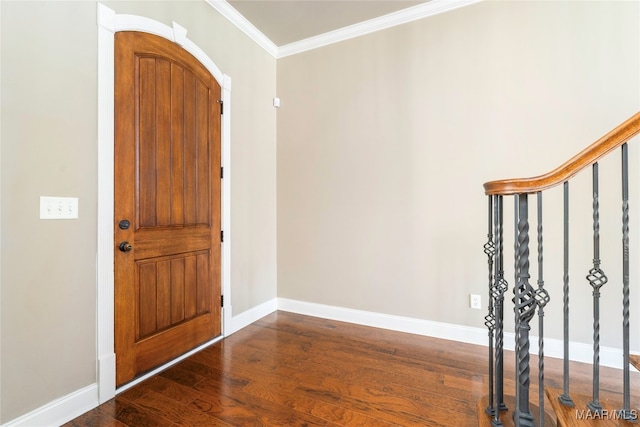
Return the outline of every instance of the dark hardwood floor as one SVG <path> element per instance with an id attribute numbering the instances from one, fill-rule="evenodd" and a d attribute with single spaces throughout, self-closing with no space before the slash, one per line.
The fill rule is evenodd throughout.
<path id="1" fill-rule="evenodd" d="M 478 425 L 476 406 L 478 399 L 487 394 L 487 347 L 478 346 L 350 324 L 277 311 L 119 395 L 114 399 L 69 422 L 65 426 L 325 426 L 443 426 L 462 427 Z M 591 365 L 571 363 L 571 389 L 591 393 Z M 622 380 L 620 369 L 601 368 L 601 397 L 616 397 Z M 546 358 L 546 385 L 562 388 L 561 360 Z M 506 393 L 513 393 L 513 353 L 507 352 L 505 356 Z M 640 395 L 640 374 L 632 373 L 632 396 Z M 536 401 L 537 395 L 537 371 L 532 373 L 531 400 Z"/>

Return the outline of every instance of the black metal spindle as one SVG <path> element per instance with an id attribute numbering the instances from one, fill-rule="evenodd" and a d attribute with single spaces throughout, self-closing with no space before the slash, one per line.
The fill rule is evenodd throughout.
<path id="1" fill-rule="evenodd" d="M 516 262 L 518 273 L 518 281 L 514 289 L 514 310 L 516 317 L 516 370 L 517 374 L 516 389 L 516 408 L 514 414 L 516 426 L 527 427 L 534 427 L 534 418 L 530 411 L 529 405 L 530 367 L 529 341 L 530 321 L 535 313 L 536 303 L 533 289 L 529 283 L 529 235 L 528 212 L 528 194 L 519 194 L 518 199 L 518 221 L 517 228 L 518 232 L 516 236 L 517 244 Z"/>
<path id="2" fill-rule="evenodd" d="M 487 241 L 484 246 L 484 252 L 487 256 L 488 260 L 488 290 L 489 294 L 488 305 L 488 313 L 485 317 L 485 325 L 488 330 L 489 344 L 488 348 L 489 356 L 489 401 L 488 406 L 485 411 L 488 415 L 493 415 L 494 407 L 494 349 L 493 345 L 494 341 L 495 316 L 494 307 L 494 289 L 496 285 L 494 278 L 494 265 L 495 247 L 493 231 L 493 202 L 494 196 L 488 195 L 488 226 Z"/>
<path id="3" fill-rule="evenodd" d="M 544 393 L 544 308 L 550 300 L 548 293 L 544 287 L 543 268 L 543 236 L 542 213 L 542 192 L 537 192 L 537 215 L 538 225 L 537 230 L 538 246 L 537 250 L 538 256 L 538 287 L 535 294 L 535 298 L 538 306 L 539 352 L 538 351 L 539 361 L 538 365 L 539 409 L 539 426 L 544 427 L 544 402 L 545 398 Z"/>
<path id="4" fill-rule="evenodd" d="M 563 346 L 563 394 L 559 397 L 559 401 L 564 405 L 570 407 L 574 407 L 575 405 L 569 394 L 569 184 L 567 180 L 563 186 L 563 254 Z"/>
<path id="5" fill-rule="evenodd" d="M 625 142 L 622 146 L 622 221 L 623 225 L 622 229 L 623 233 L 622 243 L 623 255 L 623 407 L 621 411 L 623 418 L 627 420 L 637 420 L 637 412 L 630 410 L 630 370 L 629 366 L 630 362 L 629 326 L 630 303 L 629 292 L 629 232 L 629 200 L 628 146 Z"/>
<path id="6" fill-rule="evenodd" d="M 600 257 L 600 233 L 599 212 L 598 163 L 594 163 L 592 169 L 593 191 L 593 266 L 586 278 L 593 289 L 593 392 L 592 401 L 588 403 L 588 408 L 595 413 L 600 413 L 603 409 L 599 401 L 599 373 L 600 351 L 600 313 L 599 309 L 600 295 L 600 288 L 607 283 L 608 279 L 605 273 L 600 267 L 601 262 Z"/>
<path id="7" fill-rule="evenodd" d="M 519 241 L 518 237 L 519 213 L 519 195 L 515 194 L 514 197 L 514 290 L 513 288 L 514 296 L 512 302 L 516 303 L 517 291 L 520 278 L 518 258 Z M 520 330 L 518 327 L 520 321 L 517 310 L 514 306 L 514 322 L 515 328 L 514 332 L 515 336 L 516 352 L 516 357 L 515 382 L 515 397 L 514 420 L 515 426 L 519 427 L 519 420 L 517 416 L 520 410 L 519 398 L 521 391 L 519 385 L 520 372 L 519 371 L 517 361 L 517 354 Z"/>
<path id="8" fill-rule="evenodd" d="M 497 252 L 496 265 L 497 269 L 496 284 L 497 282 L 496 313 L 497 321 L 496 330 L 496 404 L 499 411 L 503 411 L 507 409 L 504 399 L 504 368 L 503 364 L 504 360 L 504 296 L 508 288 L 508 283 L 504 276 L 504 260 L 503 205 L 503 196 L 498 196 L 496 205 L 497 219 L 496 229 Z"/>
<path id="9" fill-rule="evenodd" d="M 507 282 L 504 278 L 503 261 L 504 250 L 503 245 L 503 196 L 495 196 L 494 201 L 494 218 L 495 222 L 494 226 L 495 246 L 496 251 L 494 264 L 495 270 L 495 281 L 494 294 L 495 304 L 494 308 L 496 320 L 495 337 L 495 396 L 493 414 L 492 426 L 497 427 L 503 425 L 500 419 L 500 412 L 506 410 L 507 408 L 504 402 L 504 391 L 503 347 L 504 332 L 503 329 L 504 322 L 503 315 L 503 310 L 504 294 L 508 288 Z"/>

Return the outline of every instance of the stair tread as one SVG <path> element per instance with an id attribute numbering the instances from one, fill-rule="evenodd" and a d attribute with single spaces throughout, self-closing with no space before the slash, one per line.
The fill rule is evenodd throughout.
<path id="1" fill-rule="evenodd" d="M 630 362 L 636 369 L 640 370 L 640 355 L 630 354 L 632 355 L 629 355 Z"/>
<path id="2" fill-rule="evenodd" d="M 477 405 L 478 421 L 478 427 L 492 427 L 492 417 L 486 414 L 485 410 L 488 406 L 489 398 L 485 396 L 479 400 Z M 514 427 L 513 414 L 513 408 L 515 408 L 515 396 L 505 396 L 504 401 L 509 410 L 500 413 L 500 418 L 504 427 Z M 545 411 L 545 418 L 544 427 L 555 427 L 556 423 L 555 419 L 552 415 Z M 536 425 L 538 425 L 538 417 L 539 409 L 538 405 L 531 404 L 530 409 L 536 421 Z"/>
<path id="3" fill-rule="evenodd" d="M 592 396 L 572 393 L 570 393 L 571 398 L 575 405 L 574 407 L 569 407 L 564 405 L 559 401 L 559 397 L 563 394 L 563 390 L 552 388 L 546 388 L 545 392 L 557 417 L 558 426 L 567 427 L 590 426 L 596 425 L 600 427 L 613 426 L 638 426 L 638 422 L 627 421 L 618 419 L 617 412 L 622 406 L 607 399 L 600 399 L 600 404 L 604 411 L 602 415 L 598 416 L 594 413 L 588 410 L 587 404 L 592 400 Z"/>

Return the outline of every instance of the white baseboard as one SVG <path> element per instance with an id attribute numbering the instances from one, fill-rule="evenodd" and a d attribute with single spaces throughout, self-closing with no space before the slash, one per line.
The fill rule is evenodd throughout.
<path id="1" fill-rule="evenodd" d="M 92 384 L 51 402 L 31 412 L 9 422 L 3 425 L 3 427 L 44 427 L 59 426 L 92 409 L 98 405 L 98 388 L 97 384 Z"/>
<path id="2" fill-rule="evenodd" d="M 278 308 L 278 300 L 274 298 L 243 312 L 236 316 L 233 316 L 231 320 L 232 324 L 228 335 L 232 334 L 265 316 L 277 310 Z"/>
<path id="3" fill-rule="evenodd" d="M 334 320 L 391 330 L 479 345 L 488 346 L 488 334 L 486 329 L 432 321 L 353 309 L 306 302 L 282 298 L 278 298 L 277 306 L 279 310 Z M 588 363 L 593 363 L 593 345 L 575 342 L 569 342 L 569 358 L 573 361 Z M 600 346 L 600 365 L 621 369 L 623 365 L 623 354 L 621 349 Z M 563 340 L 544 338 L 545 357 L 558 358 L 563 359 Z M 515 333 L 504 333 L 504 346 L 506 350 L 515 350 Z M 531 335 L 530 340 L 530 353 L 538 353 L 538 337 Z"/>
<path id="4" fill-rule="evenodd" d="M 475 328 L 394 315 L 312 303 L 282 298 L 278 298 L 278 310 L 291 312 L 340 321 L 391 330 L 438 338 L 446 339 L 480 345 L 487 345 L 487 329 Z"/>

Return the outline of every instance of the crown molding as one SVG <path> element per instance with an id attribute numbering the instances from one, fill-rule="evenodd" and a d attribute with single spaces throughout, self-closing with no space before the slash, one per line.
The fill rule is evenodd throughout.
<path id="1" fill-rule="evenodd" d="M 282 58 L 318 48 L 410 22 L 470 5 L 477 3 L 484 0 L 432 0 L 428 2 L 379 17 L 329 32 L 278 47 L 225 0 L 204 0 L 211 6 L 263 48 L 275 58 Z"/>
<path id="2" fill-rule="evenodd" d="M 278 47 L 243 16 L 225 0 L 204 0 L 207 3 L 233 24 L 274 57 L 278 58 Z"/>
<path id="3" fill-rule="evenodd" d="M 432 0 L 428 2 L 395 12 L 376 18 L 312 37 L 296 42 L 278 47 L 278 58 L 293 55 L 339 42 L 410 22 L 480 2 L 481 0 Z"/>

